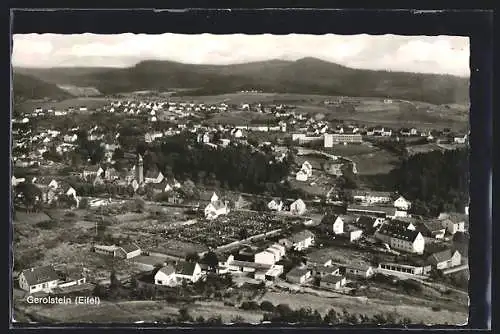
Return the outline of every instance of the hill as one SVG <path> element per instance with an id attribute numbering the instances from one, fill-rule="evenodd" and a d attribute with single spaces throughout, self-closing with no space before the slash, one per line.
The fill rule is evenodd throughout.
<path id="1" fill-rule="evenodd" d="M 437 104 L 463 103 L 468 101 L 469 79 L 447 75 L 394 72 L 354 69 L 313 58 L 304 58 L 296 61 L 285 61 L 277 60 L 231 65 L 198 65 L 186 64 L 169 61 L 143 61 L 130 68 L 94 68 L 84 69 L 80 68 L 66 69 L 61 68 L 43 69 L 20 69 L 19 71 L 56 84 L 68 84 L 83 87 L 94 87 L 99 91 L 106 94 L 144 90 L 168 90 L 172 88 L 190 88 L 191 90 L 183 95 L 212 95 L 243 90 L 259 90 L 269 92 L 352 96 L 385 97 L 422 101 Z"/>
<path id="2" fill-rule="evenodd" d="M 65 91 L 61 89 L 55 84 L 46 82 L 32 76 L 18 73 L 14 73 L 13 78 L 13 97 L 15 101 L 21 101 L 29 99 L 41 99 L 45 98 L 56 99 L 64 99 L 72 97 L 72 95 Z"/>

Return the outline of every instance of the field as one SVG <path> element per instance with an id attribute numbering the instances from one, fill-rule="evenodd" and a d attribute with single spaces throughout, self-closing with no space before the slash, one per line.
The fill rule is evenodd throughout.
<path id="1" fill-rule="evenodd" d="M 40 107 L 44 109 L 53 108 L 56 110 L 66 110 L 71 107 L 76 109 L 82 106 L 86 106 L 90 112 L 91 111 L 109 104 L 110 99 L 106 98 L 96 97 L 83 97 L 79 98 L 69 99 L 57 102 L 43 101 L 33 101 L 25 102 L 16 107 L 22 112 L 33 112 L 35 108 Z"/>
<path id="2" fill-rule="evenodd" d="M 253 125 L 248 123 L 253 120 L 258 120 L 262 122 L 262 124 L 266 124 L 266 121 L 274 119 L 274 115 L 245 111 L 230 111 L 232 112 L 219 113 L 215 114 L 215 115 L 206 121 L 210 124 L 220 124 L 243 125 Z"/>
<path id="3" fill-rule="evenodd" d="M 380 312 L 389 313 L 395 313 L 401 317 L 407 317 L 416 322 L 422 321 L 427 324 L 443 324 L 445 320 L 450 324 L 465 324 L 467 321 L 467 311 L 460 312 L 443 309 L 436 311 L 432 310 L 433 302 L 424 302 L 423 300 L 412 298 L 407 298 L 415 301 L 409 305 L 406 300 L 404 304 L 396 297 L 402 297 L 392 294 L 390 300 L 381 300 L 376 298 L 356 297 L 341 295 L 340 294 L 334 297 L 316 295 L 305 293 L 296 293 L 281 291 L 277 292 L 269 291 L 260 299 L 269 301 L 276 305 L 281 303 L 287 304 L 292 308 L 299 308 L 305 305 L 317 310 L 323 315 L 327 313 L 329 309 L 333 308 L 339 312 L 343 309 L 350 313 L 365 314 L 371 316 Z"/>

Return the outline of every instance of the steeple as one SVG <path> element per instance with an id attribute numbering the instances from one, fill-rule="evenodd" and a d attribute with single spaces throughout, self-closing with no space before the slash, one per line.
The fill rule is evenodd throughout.
<path id="1" fill-rule="evenodd" d="M 137 180 L 138 184 L 142 184 L 144 180 L 143 169 L 143 159 L 141 155 L 139 154 L 138 153 L 137 159 L 136 170 L 136 182 Z"/>

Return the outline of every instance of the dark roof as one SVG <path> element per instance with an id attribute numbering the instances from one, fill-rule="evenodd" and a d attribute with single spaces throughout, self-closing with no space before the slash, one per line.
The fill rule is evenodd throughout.
<path id="1" fill-rule="evenodd" d="M 422 222 L 422 224 L 425 228 L 431 232 L 439 231 L 445 229 L 445 228 L 440 220 L 432 220 L 428 221 Z"/>
<path id="2" fill-rule="evenodd" d="M 373 227 L 374 224 L 376 220 L 376 218 L 367 216 L 360 216 L 356 221 L 356 223 L 357 225 L 369 228 Z"/>
<path id="3" fill-rule="evenodd" d="M 87 166 L 84 170 L 84 171 L 89 172 L 96 172 L 102 167 L 99 165 L 90 165 L 92 166 Z"/>
<path id="4" fill-rule="evenodd" d="M 53 266 L 49 265 L 50 266 L 45 266 L 28 269 L 21 271 L 25 278 L 29 286 L 40 284 L 60 279 Z"/>
<path id="5" fill-rule="evenodd" d="M 411 230 L 388 224 L 385 224 L 379 228 L 378 233 L 385 235 L 402 240 L 409 241 L 413 242 L 416 238 L 420 232 Z"/>
<path id="6" fill-rule="evenodd" d="M 317 265 L 312 267 L 312 269 L 317 272 L 323 273 L 330 274 L 340 269 L 339 268 L 339 267 L 335 265 L 333 266 L 327 266 Z"/>
<path id="7" fill-rule="evenodd" d="M 296 267 L 291 270 L 290 270 L 286 276 L 289 277 L 301 277 L 305 275 L 306 273 L 310 271 L 310 270 L 306 268 L 302 268 Z"/>
<path id="8" fill-rule="evenodd" d="M 416 222 L 407 221 L 396 219 L 394 220 L 392 220 L 388 223 L 392 226 L 404 229 L 407 229 L 409 225 L 414 223 Z"/>
<path id="9" fill-rule="evenodd" d="M 160 172 L 158 171 L 151 171 L 151 170 L 146 173 L 145 178 L 151 178 L 155 179 L 159 176 Z"/>
<path id="10" fill-rule="evenodd" d="M 343 276 L 337 275 L 329 275 L 322 278 L 321 281 L 322 282 L 334 283 L 335 284 L 343 279 Z"/>
<path id="11" fill-rule="evenodd" d="M 176 265 L 175 270 L 177 274 L 189 276 L 193 275 L 196 265 L 196 263 L 181 261 Z"/>
<path id="12" fill-rule="evenodd" d="M 392 193 L 390 192 L 372 191 L 368 190 L 353 190 L 352 193 L 353 196 L 366 196 L 383 197 L 387 197 L 391 198 L 392 197 Z"/>
<path id="13" fill-rule="evenodd" d="M 377 206 L 373 206 L 353 205 L 349 205 L 347 209 L 349 211 L 362 211 L 367 213 L 365 214 L 374 213 L 378 213 L 394 215 L 396 211 L 396 208 L 392 207 Z"/>
<path id="14" fill-rule="evenodd" d="M 454 254 L 457 250 L 453 251 L 450 249 L 445 249 L 447 250 L 440 251 L 432 254 L 429 258 L 430 258 L 437 262 L 435 263 L 440 263 L 446 261 L 448 261 Z"/>
<path id="15" fill-rule="evenodd" d="M 127 243 L 129 244 L 120 245 L 120 249 L 121 248 L 127 253 L 134 252 L 132 251 L 140 250 L 140 247 L 137 245 L 133 243 Z"/>

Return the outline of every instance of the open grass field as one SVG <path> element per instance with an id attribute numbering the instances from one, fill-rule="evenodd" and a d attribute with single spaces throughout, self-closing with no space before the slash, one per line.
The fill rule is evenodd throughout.
<path id="1" fill-rule="evenodd" d="M 109 104 L 110 99 L 103 97 L 82 97 L 78 98 L 69 99 L 57 102 L 43 101 L 28 101 L 18 105 L 14 108 L 18 108 L 22 112 L 33 112 L 35 108 L 40 107 L 44 109 L 53 108 L 56 110 L 60 110 L 64 111 L 71 107 L 76 109 L 82 106 L 86 106 L 90 112 L 91 111 Z"/>
<path id="2" fill-rule="evenodd" d="M 359 175 L 371 175 L 386 174 L 396 167 L 398 163 L 398 157 L 391 153 L 380 149 L 370 153 L 351 156 L 348 158 L 356 163 L 356 167 Z"/>
<path id="3" fill-rule="evenodd" d="M 220 124 L 243 125 L 252 125 L 249 121 L 256 120 L 260 120 L 264 125 L 266 121 L 274 119 L 274 115 L 247 111 L 233 111 L 229 112 L 221 113 L 216 114 L 207 121 L 210 124 Z"/>
<path id="4" fill-rule="evenodd" d="M 344 308 L 348 313 L 364 314 L 371 316 L 380 312 L 389 313 L 394 313 L 401 317 L 408 317 L 414 322 L 418 322 L 422 321 L 427 324 L 443 324 L 446 322 L 449 324 L 465 324 L 467 321 L 467 311 L 460 312 L 443 309 L 437 311 L 431 310 L 434 303 L 418 300 L 413 304 L 404 304 L 400 303 L 395 295 L 391 295 L 391 300 L 384 300 L 373 298 L 339 295 L 335 297 L 330 297 L 315 295 L 307 293 L 295 293 L 283 291 L 275 292 L 270 290 L 260 299 L 269 301 L 275 304 L 287 304 L 292 308 L 299 308 L 305 305 L 317 310 L 323 315 L 327 313 L 329 309 L 333 308 L 341 312 Z"/>

